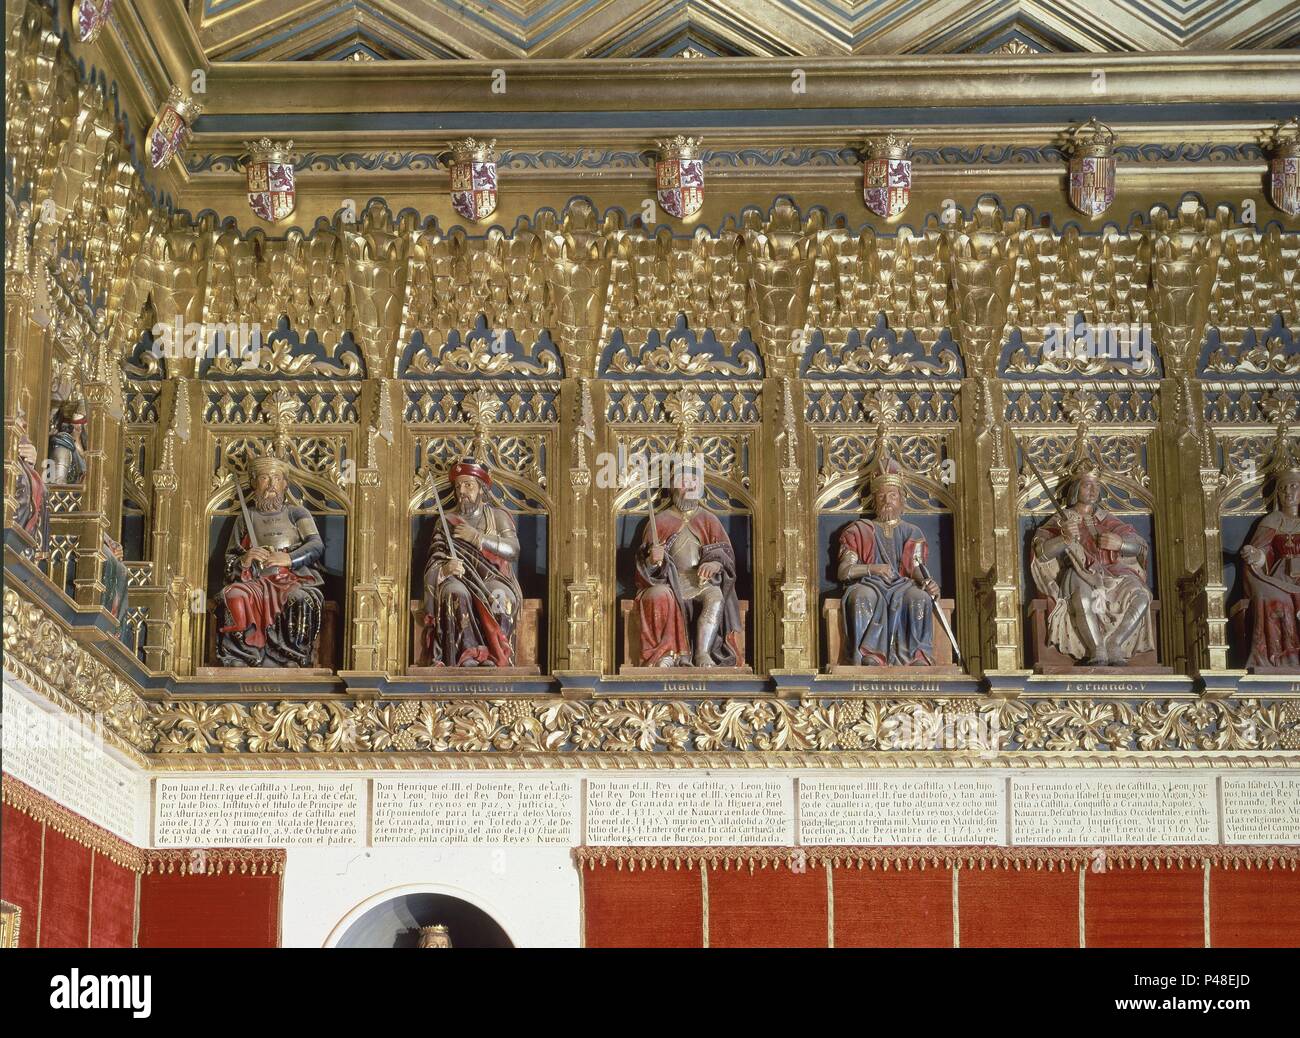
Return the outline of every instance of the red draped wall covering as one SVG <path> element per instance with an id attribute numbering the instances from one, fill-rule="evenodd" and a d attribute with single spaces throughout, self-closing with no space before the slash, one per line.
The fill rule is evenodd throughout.
<path id="1" fill-rule="evenodd" d="M 127 947 L 132 946 L 137 902 L 136 877 L 144 866 L 144 852 L 17 780 L 5 774 L 0 822 L 0 898 L 20 909 L 19 947 Z"/>
<path id="2" fill-rule="evenodd" d="M 279 941 L 281 886 L 284 851 L 206 850 L 201 872 L 193 872 L 194 851 L 151 851 L 146 872 L 141 881 L 139 947 L 278 947 Z"/>
<path id="3" fill-rule="evenodd" d="M 1300 847 L 986 848 L 809 848 L 581 848 L 574 853 L 582 878 L 584 943 L 589 947 L 952 947 L 1172 947 L 1300 945 Z"/>
<path id="4" fill-rule="evenodd" d="M 284 856 L 283 850 L 141 850 L 8 775 L 3 775 L 3 814 L 0 818 L 0 899 L 20 908 L 19 947 L 273 947 L 279 944 L 280 899 Z"/>

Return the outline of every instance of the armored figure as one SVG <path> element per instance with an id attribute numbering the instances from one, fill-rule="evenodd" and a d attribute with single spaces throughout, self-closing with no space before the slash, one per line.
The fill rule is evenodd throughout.
<path id="1" fill-rule="evenodd" d="M 488 467 L 471 457 L 455 464 L 449 472 L 457 504 L 436 527 L 424 576 L 426 617 L 424 634 L 427 657 L 434 666 L 474 667 L 479 666 L 510 667 L 516 662 L 517 630 L 524 598 L 515 573 L 520 551 L 519 539 L 509 513 L 487 501 L 492 479 Z"/>
<path id="2" fill-rule="evenodd" d="M 1046 634 L 1051 645 L 1077 662 L 1095 666 L 1124 666 L 1134 654 L 1155 649 L 1150 612 L 1152 594 L 1147 583 L 1148 545 L 1135 529 L 1099 506 L 1102 492 L 1098 468 L 1084 461 L 1072 470 L 1063 511 L 1045 522 L 1033 536 L 1031 570 L 1039 592 L 1050 600 Z"/>
<path id="3" fill-rule="evenodd" d="M 872 497 L 877 518 L 851 521 L 838 535 L 837 578 L 845 590 L 841 603 L 850 662 L 855 665 L 932 665 L 934 658 L 934 600 L 940 591 L 926 569 L 929 546 L 919 526 L 902 519 L 903 485 L 896 465 L 883 468 L 872 481 Z"/>
<path id="4" fill-rule="evenodd" d="M 85 438 L 86 414 L 75 401 L 65 401 L 52 412 L 49 448 L 49 481 L 58 484 L 77 484 L 84 481 L 86 472 L 85 453 Z"/>
<path id="5" fill-rule="evenodd" d="M 676 468 L 672 491 L 672 506 L 647 521 L 636 556 L 636 622 L 640 624 L 641 666 L 684 666 L 707 667 L 743 665 L 737 639 L 742 630 L 736 589 L 736 559 L 728 535 L 717 517 L 698 505 L 703 493 L 703 477 L 699 469 L 688 465 Z"/>
<path id="6" fill-rule="evenodd" d="M 1300 669 L 1300 631 L 1297 624 L 1297 612 L 1300 608 L 1300 468 L 1288 468 L 1277 477 L 1273 510 L 1261 520 L 1249 542 L 1241 548 L 1241 557 L 1245 564 L 1244 583 L 1250 601 L 1253 629 L 1248 667 Z"/>
<path id="7" fill-rule="evenodd" d="M 269 455 L 253 459 L 249 466 L 251 477 L 251 506 L 237 519 L 225 555 L 226 585 L 223 589 L 217 653 L 222 665 L 277 668 L 308 667 L 314 662 L 324 600 L 319 569 L 326 548 L 312 516 L 303 505 L 288 503 L 287 467 L 281 459 Z"/>

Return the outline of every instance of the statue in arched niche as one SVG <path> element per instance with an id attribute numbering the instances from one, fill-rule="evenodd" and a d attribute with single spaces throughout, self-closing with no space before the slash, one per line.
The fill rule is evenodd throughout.
<path id="1" fill-rule="evenodd" d="M 253 458 L 248 467 L 250 477 L 249 500 L 244 499 L 242 488 L 237 488 L 242 505 L 225 552 L 225 578 L 219 622 L 217 656 L 224 667 L 304 668 L 314 665 L 324 602 L 320 565 L 326 549 L 312 514 L 304 506 L 288 501 L 287 465 L 280 457 L 270 454 Z"/>
<path id="2" fill-rule="evenodd" d="M 926 568 L 930 547 L 919 526 L 903 518 L 903 478 L 896 463 L 884 460 L 871 482 L 875 519 L 855 519 L 838 534 L 837 578 L 843 587 L 842 612 L 849 659 L 852 665 L 879 666 L 931 665 L 934 661 L 934 601 L 941 592 Z"/>
<path id="3" fill-rule="evenodd" d="M 1297 612 L 1300 608 L 1300 466 L 1289 465 L 1280 471 L 1275 481 L 1272 510 L 1259 523 L 1249 542 L 1241 547 L 1241 556 L 1245 566 L 1244 583 L 1251 606 L 1252 632 L 1250 654 L 1246 665 L 1252 669 L 1300 669 L 1300 626 L 1297 622 Z"/>
<path id="4" fill-rule="evenodd" d="M 635 615 L 628 619 L 640 629 L 640 659 L 634 665 L 665 667 L 734 667 L 744 665 L 739 639 L 743 633 L 736 587 L 737 572 L 735 552 L 724 526 L 714 514 L 700 504 L 704 490 L 704 474 L 698 458 L 687 455 L 672 466 L 671 507 L 653 515 L 646 524 L 636 554 L 636 586 Z"/>
<path id="5" fill-rule="evenodd" d="M 1085 666 L 1126 666 L 1135 654 L 1155 651 L 1151 609 L 1153 597 L 1148 584 L 1149 545 L 1134 528 L 1102 507 L 1102 485 L 1098 467 L 1085 459 L 1071 469 L 1064 500 L 1056 513 L 1039 527 L 1033 536 L 1031 570 L 1038 591 L 1048 599 L 1047 640 L 1058 651 Z"/>
<path id="6" fill-rule="evenodd" d="M 509 512 L 492 504 L 488 496 L 492 481 L 487 464 L 471 457 L 463 459 L 451 467 L 450 478 L 456 501 L 454 508 L 441 516 L 434 530 L 429 557 L 424 572 L 425 602 L 425 644 L 431 665 L 457 667 L 513 667 L 518 657 L 518 631 L 524 599 L 516 574 L 520 551 L 519 537 Z"/>

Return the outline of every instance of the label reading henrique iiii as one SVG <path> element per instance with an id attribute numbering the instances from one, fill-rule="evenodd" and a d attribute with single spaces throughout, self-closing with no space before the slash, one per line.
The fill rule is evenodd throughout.
<path id="1" fill-rule="evenodd" d="M 592 845 L 669 845 L 700 846 L 717 844 L 739 846 L 793 844 L 793 781 L 787 777 L 741 778 L 638 779 L 594 777 L 587 781 L 587 844 Z"/>

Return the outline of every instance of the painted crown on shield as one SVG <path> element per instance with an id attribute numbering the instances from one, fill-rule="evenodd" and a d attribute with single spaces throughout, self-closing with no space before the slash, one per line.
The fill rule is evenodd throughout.
<path id="1" fill-rule="evenodd" d="M 183 94 L 179 87 L 172 86 L 166 99 L 166 104 L 173 108 L 187 125 L 191 126 L 201 113 L 203 108 L 202 104 Z"/>
<path id="2" fill-rule="evenodd" d="M 1090 117 L 1086 123 L 1071 129 L 1069 148 L 1072 154 L 1077 157 L 1107 157 L 1111 155 L 1116 136 L 1109 126 L 1099 122 L 1095 117 Z"/>
<path id="3" fill-rule="evenodd" d="M 692 160 L 698 157 L 698 150 L 702 142 L 702 138 L 677 135 L 672 138 L 655 140 L 660 153 L 660 159 L 664 161 L 676 160 Z"/>
<path id="4" fill-rule="evenodd" d="M 495 163 L 497 159 L 497 154 L 495 149 L 496 139 L 481 141 L 470 136 L 451 143 L 451 149 L 454 163 L 477 162 L 488 162 Z"/>
<path id="5" fill-rule="evenodd" d="M 1300 158 L 1300 119 L 1295 117 L 1273 128 L 1266 142 L 1267 149 L 1274 158 Z"/>
<path id="6" fill-rule="evenodd" d="M 268 162 L 280 164 L 292 164 L 293 158 L 291 151 L 293 144 L 293 140 L 287 140 L 282 143 L 273 142 L 269 137 L 263 137 L 256 140 L 243 142 L 250 162 Z"/>
<path id="7" fill-rule="evenodd" d="M 912 143 L 912 139 L 892 133 L 881 136 L 869 138 L 865 144 L 866 155 L 870 158 L 907 159 Z"/>

